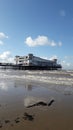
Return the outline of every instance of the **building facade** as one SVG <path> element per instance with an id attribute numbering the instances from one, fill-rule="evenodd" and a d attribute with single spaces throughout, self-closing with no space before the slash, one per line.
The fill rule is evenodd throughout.
<path id="1" fill-rule="evenodd" d="M 32 54 L 28 54 L 27 56 L 17 56 L 15 57 L 16 65 L 29 66 L 35 66 L 48 67 L 57 67 L 61 68 L 61 65 L 59 64 L 57 64 L 57 59 L 49 60 L 44 59 L 39 57 L 37 57 Z"/>

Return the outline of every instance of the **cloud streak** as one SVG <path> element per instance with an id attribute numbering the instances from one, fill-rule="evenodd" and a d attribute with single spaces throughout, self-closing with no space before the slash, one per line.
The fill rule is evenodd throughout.
<path id="1" fill-rule="evenodd" d="M 57 43 L 53 40 L 51 40 L 46 36 L 38 36 L 38 37 L 34 39 L 33 40 L 31 36 L 30 36 L 26 38 L 25 42 L 29 47 L 42 46 L 46 45 L 54 47 L 57 46 L 62 46 L 62 43 L 61 42 Z"/>
<path id="2" fill-rule="evenodd" d="M 2 32 L 0 32 L 0 39 L 7 39 L 9 37 L 7 35 Z"/>
<path id="3" fill-rule="evenodd" d="M 3 45 L 5 43 L 3 41 L 4 39 L 8 39 L 8 37 L 5 33 L 1 32 L 0 33 L 0 45 Z"/>
<path id="4" fill-rule="evenodd" d="M 3 41 L 0 40 L 0 45 L 3 45 Z"/>

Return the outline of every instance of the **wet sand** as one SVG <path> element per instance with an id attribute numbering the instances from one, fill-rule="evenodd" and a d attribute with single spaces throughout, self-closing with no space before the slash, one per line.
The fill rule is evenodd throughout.
<path id="1" fill-rule="evenodd" d="M 0 82 L 0 129 L 3 130 L 73 130 L 73 86 L 65 85 L 52 84 L 39 82 L 27 80 L 15 79 L 2 79 Z"/>
<path id="2" fill-rule="evenodd" d="M 29 109 L 23 109 L 23 110 L 16 108 L 16 110 L 12 110 L 12 108 L 10 109 L 11 111 L 10 113 L 9 110 L 4 109 L 6 110 L 5 113 L 1 113 L 4 115 L 2 117 L 1 115 L 0 122 L 0 129 L 5 130 L 24 130 L 22 129 L 31 130 L 49 130 L 47 129 L 52 130 L 72 130 L 73 128 L 73 112 L 72 114 L 73 108 L 70 107 L 72 106 L 66 106 L 67 104 L 65 102 L 59 103 L 55 101 L 56 102 L 51 105 L 53 106 L 47 107 L 37 107 Z M 29 114 L 27 115 L 30 116 L 33 118 L 28 118 L 25 113 Z"/>

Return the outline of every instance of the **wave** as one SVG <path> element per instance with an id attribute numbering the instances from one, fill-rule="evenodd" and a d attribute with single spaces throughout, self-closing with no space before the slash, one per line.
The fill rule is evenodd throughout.
<path id="1" fill-rule="evenodd" d="M 23 79 L 28 80 L 41 82 L 53 84 L 70 85 L 73 86 L 73 73 L 72 72 L 62 71 L 16 71 L 10 70 L 6 71 L 2 70 L 1 72 L 0 70 L 0 79 L 14 79 L 15 80 L 16 79 L 21 80 L 19 79 L 25 80 Z"/>

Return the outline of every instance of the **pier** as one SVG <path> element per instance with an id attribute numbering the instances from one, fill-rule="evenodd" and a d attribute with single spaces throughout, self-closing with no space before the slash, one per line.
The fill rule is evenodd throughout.
<path id="1" fill-rule="evenodd" d="M 0 69 L 8 69 L 21 70 L 56 70 L 61 69 L 61 68 L 60 64 L 59 66 L 26 66 L 13 64 L 0 64 Z"/>

